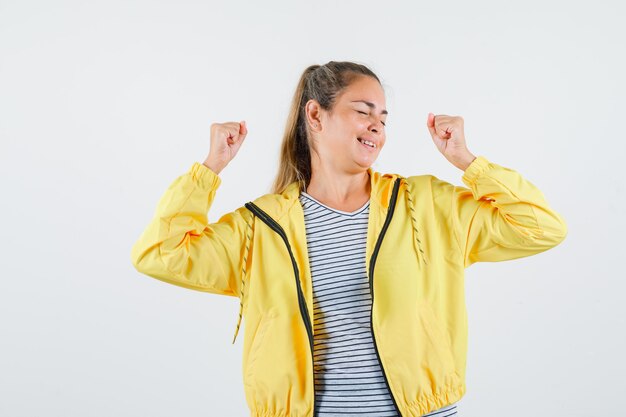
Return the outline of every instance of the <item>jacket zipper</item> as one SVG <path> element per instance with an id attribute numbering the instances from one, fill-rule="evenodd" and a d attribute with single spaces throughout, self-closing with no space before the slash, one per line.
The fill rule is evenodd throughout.
<path id="1" fill-rule="evenodd" d="M 372 301 L 370 316 L 370 327 L 378 360 L 381 367 L 386 385 L 389 391 L 394 404 L 394 406 L 399 416 L 402 417 L 402 413 L 401 413 L 389 384 L 384 368 L 383 364 L 380 358 L 379 352 L 377 347 L 375 335 L 373 329 L 373 316 L 374 294 L 374 287 L 373 283 L 374 275 L 373 273 L 376 259 L 382 240 L 390 222 L 394 212 L 400 181 L 398 177 L 394 184 L 394 185 L 389 208 L 382 230 L 378 238 L 374 251 L 370 260 L 369 271 L 369 276 L 370 290 Z"/>
<path id="2" fill-rule="evenodd" d="M 299 307 L 307 332 L 310 346 L 313 380 L 313 389 L 314 393 L 313 406 L 313 411 L 312 415 L 315 416 L 315 403 L 316 399 L 314 367 L 313 350 L 314 348 L 312 327 L 305 299 L 301 286 L 299 278 L 299 271 L 287 237 L 282 227 L 260 208 L 252 202 L 248 202 L 244 206 L 249 209 L 273 230 L 281 236 L 287 247 L 293 266 L 295 277 Z"/>
<path id="3" fill-rule="evenodd" d="M 273 230 L 281 236 L 286 245 L 293 265 L 296 283 L 299 307 L 307 332 L 309 338 L 313 375 L 313 388 L 314 394 L 312 415 L 315 416 L 315 403 L 316 399 L 313 351 L 314 347 L 313 342 L 312 326 L 310 322 L 308 311 L 299 279 L 299 271 L 288 240 L 283 228 L 254 203 L 250 202 L 244 205 L 255 214 Z M 370 263 L 370 289 L 372 301 L 372 308 L 370 314 L 370 328 L 372 333 L 376 354 L 381 367 L 386 385 L 391 395 L 396 411 L 400 417 L 402 416 L 394 395 L 391 389 L 379 354 L 373 329 L 373 304 L 374 300 L 373 283 L 373 274 L 375 261 L 385 233 L 392 218 L 395 207 L 400 181 L 399 177 L 395 182 L 390 203 L 390 207 L 382 230 L 377 241 Z"/>

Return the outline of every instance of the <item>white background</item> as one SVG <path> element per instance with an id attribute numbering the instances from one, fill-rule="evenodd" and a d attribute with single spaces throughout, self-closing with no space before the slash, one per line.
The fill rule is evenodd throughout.
<path id="1" fill-rule="evenodd" d="M 0 173 L 2 181 L 0 275 L 0 416 L 248 416 L 241 376 L 242 329 L 235 345 L 231 345 L 240 300 L 179 288 L 138 273 L 131 265 L 130 248 L 153 215 L 158 200 L 170 183 L 208 155 L 210 123 L 246 120 L 250 132 L 238 156 L 220 175 L 223 181 L 208 218 L 212 221 L 268 191 L 277 169 L 279 147 L 292 94 L 304 67 L 333 60 L 352 60 L 369 66 L 381 78 L 388 97 L 387 143 L 373 169 L 405 175 L 431 174 L 461 186 L 461 172 L 438 152 L 426 128 L 427 112 L 463 116 L 469 151 L 516 170 L 540 188 L 568 225 L 568 237 L 558 247 L 534 256 L 506 262 L 475 264 L 466 270 L 469 342 L 466 394 L 459 403 L 459 417 L 617 415 L 624 391 L 625 312 L 624 301 L 624 177 L 625 15 L 621 2 L 500 2 L 248 1 L 0 1 Z"/>

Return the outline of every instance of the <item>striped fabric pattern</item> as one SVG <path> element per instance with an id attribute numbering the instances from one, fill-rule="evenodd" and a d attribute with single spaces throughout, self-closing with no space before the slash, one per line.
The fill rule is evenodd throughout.
<path id="1" fill-rule="evenodd" d="M 371 299 L 365 261 L 365 250 L 370 201 L 366 202 L 362 207 L 352 212 L 342 211 L 326 206 L 302 190 L 299 197 L 304 213 L 308 252 L 313 283 L 314 347 L 314 372 L 316 395 L 315 403 L 316 417 L 340 416 L 344 417 L 357 416 L 386 417 L 398 417 L 377 356 L 370 325 Z M 457 415 L 456 403 L 431 412 L 425 416 L 447 417 Z"/>

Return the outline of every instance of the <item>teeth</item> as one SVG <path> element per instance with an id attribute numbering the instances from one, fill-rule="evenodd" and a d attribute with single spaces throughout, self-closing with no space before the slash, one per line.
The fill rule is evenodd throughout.
<path id="1" fill-rule="evenodd" d="M 375 148 L 377 146 L 372 142 L 367 140 L 361 139 L 359 139 L 361 142 Z"/>

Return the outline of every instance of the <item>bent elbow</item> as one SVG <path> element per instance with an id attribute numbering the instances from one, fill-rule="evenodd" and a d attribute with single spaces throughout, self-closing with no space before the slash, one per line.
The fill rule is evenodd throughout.
<path id="1" fill-rule="evenodd" d="M 141 272 L 141 256 L 137 256 L 139 255 L 133 250 L 131 250 L 130 257 L 131 263 L 135 270 Z"/>
<path id="2" fill-rule="evenodd" d="M 564 240 L 567 235 L 568 230 L 567 225 L 564 219 L 560 214 L 548 207 L 539 207 L 541 210 L 537 210 L 538 206 L 533 206 L 533 211 L 535 215 L 536 225 L 530 233 L 530 240 L 542 246 L 547 249 L 557 246 Z"/>
<path id="3" fill-rule="evenodd" d="M 539 243 L 543 246 L 545 250 L 555 247 L 565 240 L 568 232 L 567 224 L 561 216 L 554 212 L 554 214 L 549 222 L 544 222 L 544 223 L 538 236 L 534 236 L 535 243 Z"/>
<path id="4" fill-rule="evenodd" d="M 557 229 L 556 227 L 555 240 L 555 247 L 559 244 L 563 241 L 564 241 L 568 233 L 568 228 L 566 223 L 564 219 L 560 216 L 558 216 L 559 223 Z"/>
<path id="5" fill-rule="evenodd" d="M 132 247 L 130 253 L 130 257 L 131 263 L 135 269 L 137 271 L 141 273 L 146 274 L 149 268 L 149 260 L 151 251 L 146 249 L 142 246 L 140 242 L 136 242 Z"/>
<path id="6" fill-rule="evenodd" d="M 550 222 L 550 227 L 546 231 L 550 242 L 553 247 L 559 245 L 566 237 L 568 232 L 568 228 L 566 223 L 563 217 L 557 213 L 553 213 L 552 222 Z"/>

